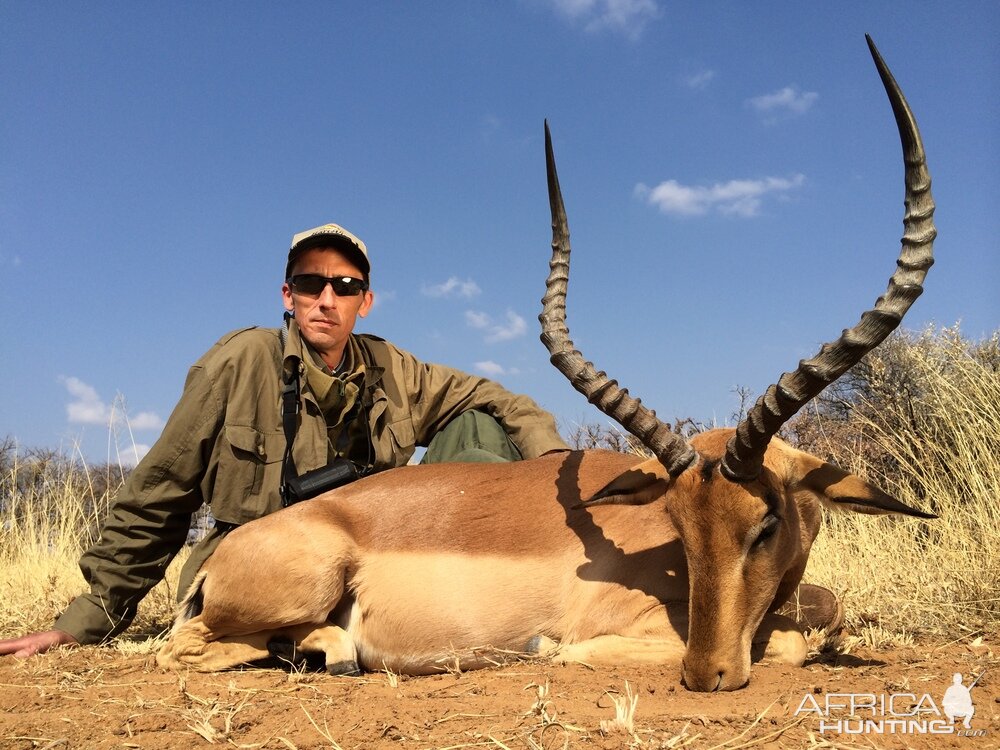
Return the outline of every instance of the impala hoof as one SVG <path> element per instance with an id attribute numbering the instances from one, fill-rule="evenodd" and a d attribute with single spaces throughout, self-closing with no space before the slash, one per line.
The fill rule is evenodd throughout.
<path id="1" fill-rule="evenodd" d="M 347 660 L 334 663 L 328 663 L 325 668 L 330 675 L 339 676 L 357 676 L 361 674 L 360 668 L 356 661 L 350 660 Z"/>

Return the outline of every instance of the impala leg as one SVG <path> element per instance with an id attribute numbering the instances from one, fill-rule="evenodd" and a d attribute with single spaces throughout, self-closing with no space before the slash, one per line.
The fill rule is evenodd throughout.
<path id="1" fill-rule="evenodd" d="M 333 674 L 353 674 L 359 671 L 353 642 L 342 628 L 329 624 L 304 624 L 278 630 L 267 630 L 249 634 L 215 637 L 198 615 L 179 628 L 157 654 L 157 663 L 160 667 L 172 669 L 189 668 L 202 672 L 219 671 L 268 658 L 276 654 L 282 655 L 282 649 L 274 649 L 273 641 L 288 641 L 291 646 L 288 652 L 319 652 L 324 654 L 327 670 Z"/>
<path id="2" fill-rule="evenodd" d="M 680 663 L 687 648 L 681 640 L 657 640 L 615 635 L 604 635 L 576 643 L 568 644 L 553 644 L 555 648 L 547 652 L 559 663 L 574 662 L 597 665 L 644 664 Z M 541 651 L 541 655 L 546 655 L 546 651 Z"/>
<path id="3" fill-rule="evenodd" d="M 227 637 L 217 640 L 199 615 L 185 623 L 175 632 L 157 654 L 157 664 L 163 668 L 175 669 L 188 668 L 205 672 L 222 670 L 266 658 L 270 655 L 267 646 L 268 641 L 274 634 L 270 631 L 251 634 L 237 638 Z"/>
<path id="4" fill-rule="evenodd" d="M 685 635 L 688 629 L 688 611 L 686 603 L 656 608 L 620 634 L 600 636 L 574 643 L 558 643 L 546 637 L 536 637 L 529 645 L 529 651 L 563 662 L 579 662 L 598 665 L 666 663 L 681 663 L 687 650 Z M 756 661 L 766 658 L 800 667 L 805 659 L 807 651 L 805 640 L 795 621 L 781 615 L 767 614 L 756 632 L 751 645 L 751 660 Z"/>
<path id="5" fill-rule="evenodd" d="M 685 636 L 687 632 L 687 603 L 679 603 L 665 606 L 658 602 L 651 606 L 648 600 L 639 605 L 645 607 L 646 611 L 625 627 L 616 627 L 617 633 L 602 635 L 572 643 L 565 642 L 558 644 L 546 638 L 535 638 L 529 646 L 533 651 L 561 662 L 579 662 L 598 665 L 666 663 L 680 663 L 686 651 Z"/>
<path id="6" fill-rule="evenodd" d="M 347 633 L 343 628 L 328 623 L 320 626 L 306 624 L 283 630 L 283 635 L 291 639 L 296 651 L 308 653 L 324 653 L 327 672 L 336 675 L 352 675 L 360 673 L 355 645 Z"/>
<path id="7" fill-rule="evenodd" d="M 781 615 L 770 613 L 765 616 L 752 641 L 751 654 L 752 661 L 758 661 L 764 658 L 799 667 L 804 663 L 808 650 L 806 642 L 799 625 L 794 620 Z"/>

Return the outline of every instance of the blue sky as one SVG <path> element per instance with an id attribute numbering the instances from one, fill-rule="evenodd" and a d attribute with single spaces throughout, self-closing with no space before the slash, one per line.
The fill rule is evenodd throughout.
<path id="1" fill-rule="evenodd" d="M 582 352 L 665 418 L 686 417 L 725 423 L 737 407 L 734 386 L 760 391 L 858 318 L 884 290 L 898 252 L 902 215 L 902 163 L 894 123 L 863 38 L 871 33 L 915 111 L 925 141 L 938 209 L 937 263 L 904 326 L 954 325 L 976 338 L 999 327 L 1000 147 L 1000 6 L 995 2 L 822 3 L 673 3 L 662 0 L 513 0 L 509 2 L 65 3 L 0 0 L 0 430 L 26 447 L 62 448 L 94 462 L 152 444 L 180 394 L 187 369 L 216 339 L 236 327 L 279 324 L 281 275 L 291 234 L 330 221 L 342 223 L 368 242 L 377 307 L 361 326 L 429 360 L 489 375 L 554 412 L 564 432 L 599 417 L 549 364 L 536 330 L 550 243 L 543 155 L 543 119 L 551 123 L 575 254 L 568 304 L 571 334 Z M 126 405 L 132 436 L 114 417 Z"/>

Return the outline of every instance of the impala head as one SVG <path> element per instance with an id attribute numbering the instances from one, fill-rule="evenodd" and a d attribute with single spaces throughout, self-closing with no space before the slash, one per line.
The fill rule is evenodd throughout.
<path id="1" fill-rule="evenodd" d="M 867 513 L 895 513 L 924 517 L 934 516 L 908 507 L 859 478 L 792 447 L 774 436 L 786 421 L 891 333 L 919 294 L 932 257 L 934 207 L 922 143 L 911 110 L 870 38 L 869 47 L 890 101 L 899 130 L 905 161 L 905 210 L 902 249 L 887 290 L 855 325 L 769 388 L 735 430 L 713 430 L 686 441 L 604 373 L 599 371 L 574 348 L 564 318 L 570 254 L 569 231 L 546 123 L 546 153 L 553 234 L 551 267 L 541 316 L 542 340 L 551 353 L 551 361 L 588 400 L 642 441 L 655 457 L 622 474 L 583 505 L 642 504 L 662 500 L 685 547 L 690 585 L 689 631 L 683 677 L 688 688 L 704 691 L 741 688 L 750 675 L 751 640 L 766 613 L 786 601 L 801 578 L 818 525 L 820 504 Z"/>

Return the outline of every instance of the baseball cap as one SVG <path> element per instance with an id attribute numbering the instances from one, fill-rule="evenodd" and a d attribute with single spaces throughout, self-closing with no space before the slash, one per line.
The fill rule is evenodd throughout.
<path id="1" fill-rule="evenodd" d="M 348 230 L 334 223 L 330 223 L 295 234 L 292 239 L 286 267 L 285 278 L 289 278 L 294 260 L 302 252 L 308 249 L 318 247 L 331 247 L 346 252 L 351 259 L 367 277 L 370 271 L 370 265 L 367 248 L 364 242 Z"/>

